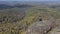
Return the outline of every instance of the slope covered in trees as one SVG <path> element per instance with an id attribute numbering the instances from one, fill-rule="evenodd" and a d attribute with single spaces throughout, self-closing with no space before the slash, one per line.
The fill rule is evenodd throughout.
<path id="1" fill-rule="evenodd" d="M 0 10 L 0 34 L 41 34 L 39 33 L 44 34 L 50 34 L 51 30 L 52 32 L 54 28 L 58 26 L 60 26 L 59 21 L 60 23 L 60 12 L 59 11 L 54 9 L 55 8 L 51 8 L 46 6 L 39 5 L 41 6 L 36 6 L 28 8 L 16 8 L 4 9 Z M 33 28 L 33 32 L 32 30 Z M 37 30 L 37 28 L 38 28 L 38 29 Z M 40 29 L 41 29 L 41 30 L 40 31 Z M 29 31 L 30 30 L 32 31 Z"/>

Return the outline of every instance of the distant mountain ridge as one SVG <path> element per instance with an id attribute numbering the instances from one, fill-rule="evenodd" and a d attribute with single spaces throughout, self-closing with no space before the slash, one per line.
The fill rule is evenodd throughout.
<path id="1" fill-rule="evenodd" d="M 22 2 L 24 1 L 0 1 L 0 9 L 14 8 L 17 7 L 18 8 L 22 8 L 31 7 L 33 5 L 55 5 L 60 4 L 60 2 L 58 1 L 41 1 L 35 2 L 31 1 L 33 2 L 26 1 Z"/>
<path id="2" fill-rule="evenodd" d="M 2 9 L 13 8 L 17 7 L 18 8 L 24 8 L 31 7 L 31 5 L 12 5 L 14 6 L 4 4 L 0 4 L 0 9 Z"/>

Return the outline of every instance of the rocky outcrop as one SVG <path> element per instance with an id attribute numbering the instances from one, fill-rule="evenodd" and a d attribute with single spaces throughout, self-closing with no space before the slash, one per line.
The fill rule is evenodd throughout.
<path id="1" fill-rule="evenodd" d="M 55 24 L 54 20 L 51 18 L 48 20 L 37 21 L 34 23 L 29 27 L 28 28 L 26 32 L 26 34 L 46 34 L 54 28 Z"/>

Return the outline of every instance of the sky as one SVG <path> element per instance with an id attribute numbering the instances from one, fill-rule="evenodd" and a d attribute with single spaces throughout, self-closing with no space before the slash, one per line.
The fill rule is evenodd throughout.
<path id="1" fill-rule="evenodd" d="M 58 0 L 0 0 L 1 1 L 60 1 Z"/>

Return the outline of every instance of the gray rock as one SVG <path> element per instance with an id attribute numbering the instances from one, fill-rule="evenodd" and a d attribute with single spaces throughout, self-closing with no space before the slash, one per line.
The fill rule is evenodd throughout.
<path id="1" fill-rule="evenodd" d="M 45 20 L 41 21 L 37 21 L 30 26 L 28 28 L 26 32 L 26 34 L 47 34 L 47 32 L 51 29 L 53 22 L 54 24 L 53 20 Z"/>

